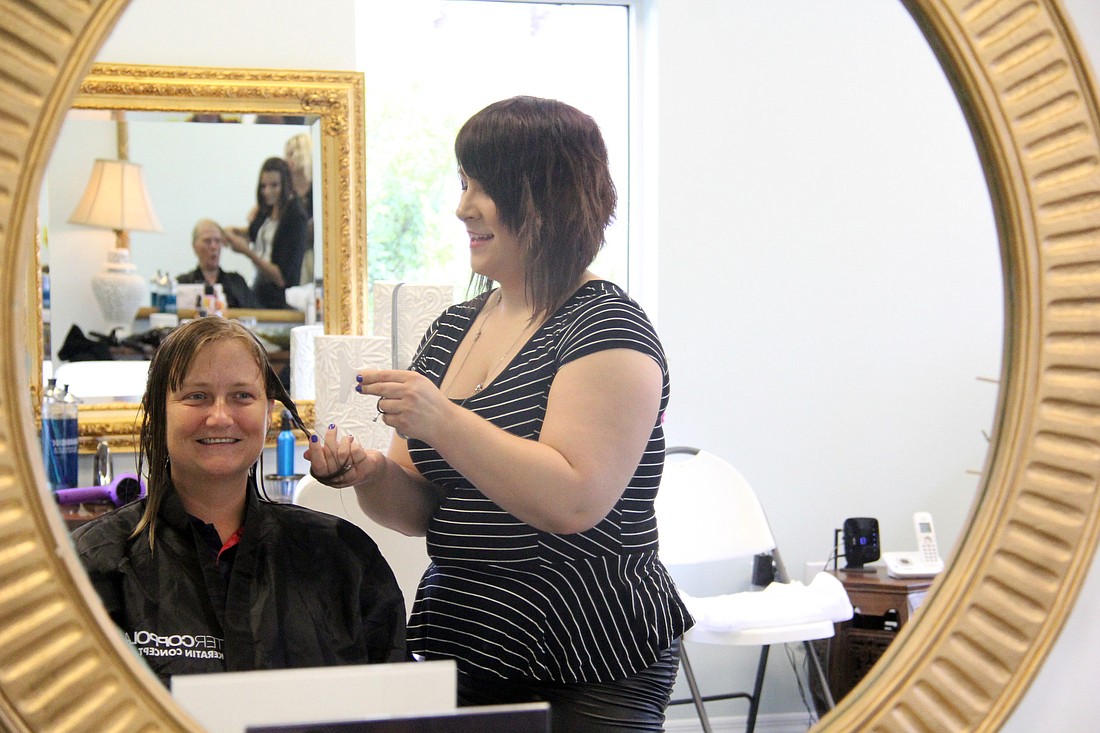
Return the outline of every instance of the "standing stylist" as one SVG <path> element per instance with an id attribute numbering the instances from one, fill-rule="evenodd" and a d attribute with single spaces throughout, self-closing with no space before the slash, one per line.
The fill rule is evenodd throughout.
<path id="1" fill-rule="evenodd" d="M 409 535 L 426 535 L 431 562 L 420 583 L 408 629 L 409 649 L 430 659 L 457 659 L 460 703 L 477 705 L 543 700 L 551 702 L 554 732 L 661 731 L 679 660 L 679 637 L 693 623 L 659 557 L 654 502 L 664 463 L 663 415 L 670 389 L 661 342 L 642 309 L 618 287 L 587 270 L 601 247 L 617 201 L 603 139 L 593 118 L 554 100 L 519 97 L 492 104 L 464 123 L 455 144 L 462 190 L 457 211 L 469 234 L 471 265 L 482 294 L 445 311 L 429 329 L 409 371 L 361 370 L 359 391 L 377 397 L 381 419 L 399 432 L 386 455 L 365 449 L 333 427 L 306 451 L 316 477 L 334 487 L 354 486 L 362 508 L 378 522 Z"/>
<path id="2" fill-rule="evenodd" d="M 256 274 L 252 289 L 260 309 L 285 309 L 289 307 L 285 299 L 285 289 L 299 284 L 303 259 L 307 248 L 308 221 L 305 213 L 293 189 L 290 170 L 283 158 L 269 158 L 262 164 L 256 191 L 257 203 L 247 228 L 229 227 L 225 229 L 231 249 L 248 257 L 256 268 Z"/>

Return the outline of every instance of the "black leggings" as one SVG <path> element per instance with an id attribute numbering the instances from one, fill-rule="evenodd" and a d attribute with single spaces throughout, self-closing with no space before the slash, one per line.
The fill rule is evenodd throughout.
<path id="1" fill-rule="evenodd" d="M 552 733 L 621 733 L 628 731 L 659 733 L 664 730 L 665 712 L 678 671 L 681 641 L 677 640 L 661 654 L 653 665 L 627 678 L 605 683 L 559 683 L 475 677 L 460 672 L 458 676 L 458 705 L 463 706 L 487 705 L 545 701 L 551 704 Z"/>

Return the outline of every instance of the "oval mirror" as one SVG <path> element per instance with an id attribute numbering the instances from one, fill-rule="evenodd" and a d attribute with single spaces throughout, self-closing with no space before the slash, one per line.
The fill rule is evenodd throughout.
<path id="1" fill-rule="evenodd" d="M 1003 721 L 1039 665 L 1070 608 L 1092 556 L 1099 520 L 1100 424 L 1091 417 L 1100 399 L 1099 319 L 1095 308 L 1100 286 L 1092 267 L 1090 234 L 1100 226 L 1095 160 L 1100 159 L 1097 102 L 1058 4 L 1048 0 L 1027 5 L 910 0 L 906 3 L 941 59 L 968 116 L 988 176 L 1001 236 L 1009 293 L 1007 362 L 1002 378 L 1003 399 L 979 501 L 950 571 L 938 582 L 918 621 L 906 628 L 873 674 L 821 722 L 820 730 L 994 729 Z M 0 422 L 0 574 L 0 686 L 0 718 L 10 730 L 196 730 L 145 672 L 100 611 L 83 600 L 91 591 L 68 545 L 58 518 L 42 503 L 44 478 L 36 451 L 25 355 L 11 348 L 0 357 L 0 387 L 4 407 Z M 120 0 L 104 0 L 62 9 L 51 3 L 21 2 L 0 23 L 8 41 L 0 122 L 6 129 L 0 149 L 0 218 L 5 246 L 0 272 L 9 307 L 0 310 L 0 331 L 11 344 L 25 339 L 19 306 L 27 297 L 37 195 L 49 152 L 87 66 L 126 4 Z"/>

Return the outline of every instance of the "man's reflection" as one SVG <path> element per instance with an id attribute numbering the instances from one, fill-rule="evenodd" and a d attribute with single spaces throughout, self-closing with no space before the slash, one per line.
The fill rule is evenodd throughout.
<path id="1" fill-rule="evenodd" d="M 258 308 L 257 302 L 244 277 L 237 273 L 224 271 L 220 266 L 220 257 L 226 238 L 224 231 L 216 222 L 208 219 L 201 219 L 194 226 L 192 236 L 192 245 L 199 264 L 193 271 L 179 275 L 175 280 L 181 284 L 221 284 L 224 293 L 228 308 Z"/>

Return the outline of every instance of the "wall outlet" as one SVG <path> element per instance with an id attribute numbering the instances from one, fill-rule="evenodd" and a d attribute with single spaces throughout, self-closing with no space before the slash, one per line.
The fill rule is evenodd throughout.
<path id="1" fill-rule="evenodd" d="M 816 575 L 816 574 L 825 570 L 826 562 L 806 562 L 805 566 L 803 582 L 808 585 Z"/>

